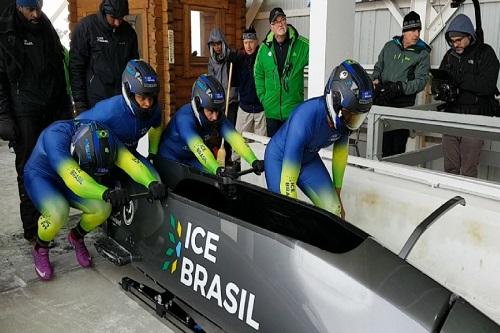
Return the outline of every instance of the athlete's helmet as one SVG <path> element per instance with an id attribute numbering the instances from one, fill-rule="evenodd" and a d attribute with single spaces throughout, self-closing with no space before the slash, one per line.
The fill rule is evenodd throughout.
<path id="1" fill-rule="evenodd" d="M 225 98 L 225 94 L 224 89 L 219 81 L 211 75 L 202 74 L 194 83 L 192 89 L 192 94 L 191 98 L 192 108 L 196 117 L 201 125 L 205 126 L 209 124 L 214 125 L 218 123 L 222 118 L 222 113 L 224 112 Z M 217 120 L 211 122 L 205 117 L 204 108 L 219 113 Z"/>
<path id="2" fill-rule="evenodd" d="M 107 128 L 94 121 L 86 123 L 77 123 L 78 127 L 72 138 L 71 146 L 70 150 L 71 154 L 85 172 L 92 176 L 99 176 L 107 174 L 111 169 L 115 162 L 117 154 L 117 146 L 113 136 Z"/>
<path id="3" fill-rule="evenodd" d="M 133 114 L 141 118 L 147 118 L 152 116 L 152 111 L 156 106 L 158 102 L 158 96 L 160 88 L 159 80 L 157 74 L 151 66 L 143 60 L 130 60 L 127 65 L 122 75 L 122 94 L 127 104 L 131 109 Z M 151 108 L 145 109 L 139 106 L 135 99 L 135 94 L 137 94 L 152 97 L 154 101 Z"/>
<path id="4" fill-rule="evenodd" d="M 324 95 L 326 102 L 328 111 L 328 115 L 336 128 L 339 129 L 341 120 L 349 130 L 357 130 L 361 125 L 365 119 L 372 105 L 373 97 L 373 87 L 371 79 L 364 69 L 356 62 L 352 60 L 345 60 L 333 70 L 325 87 Z M 347 110 L 349 115 L 346 114 L 342 115 L 343 110 Z"/>
<path id="5" fill-rule="evenodd" d="M 128 0 L 104 0 L 101 4 L 103 12 L 116 18 L 122 18 L 127 15 L 129 14 Z"/>

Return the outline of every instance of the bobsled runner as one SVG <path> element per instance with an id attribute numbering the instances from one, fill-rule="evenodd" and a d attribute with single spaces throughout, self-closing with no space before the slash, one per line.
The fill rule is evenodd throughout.
<path id="1" fill-rule="evenodd" d="M 399 255 L 392 253 L 367 234 L 340 218 L 306 203 L 284 197 L 245 182 L 212 176 L 175 162 L 159 159 L 154 163 L 170 193 L 162 203 L 148 201 L 134 183 L 126 184 L 130 192 L 138 194 L 124 210 L 107 223 L 108 238 L 96 244 L 98 251 L 116 264 L 131 264 L 151 280 L 149 287 L 126 277 L 122 278 L 121 287 L 146 303 L 160 316 L 170 320 L 180 331 L 213 332 L 441 332 L 445 333 L 500 332 L 500 327 L 458 295 L 453 293 L 411 265 L 405 260 L 418 238 L 435 217 L 461 201 L 457 197 L 444 205 L 417 228 Z"/>

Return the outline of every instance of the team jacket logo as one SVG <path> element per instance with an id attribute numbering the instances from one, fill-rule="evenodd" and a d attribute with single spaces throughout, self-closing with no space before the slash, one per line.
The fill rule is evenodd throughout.
<path id="1" fill-rule="evenodd" d="M 35 44 L 31 41 L 29 41 L 25 39 L 24 41 L 24 45 L 27 46 L 32 46 Z"/>
<path id="2" fill-rule="evenodd" d="M 202 264 L 211 265 L 216 263 L 219 235 L 188 222 L 185 231 L 180 221 L 170 214 L 170 230 L 168 234 L 168 246 L 165 252 L 167 259 L 162 265 L 162 270 L 174 276 L 180 270 L 179 282 L 209 300 L 213 300 L 218 307 L 233 315 L 254 329 L 259 330 L 260 324 L 252 318 L 256 296 L 249 291 L 239 286 L 234 282 L 225 281 L 224 277 L 210 271 Z M 187 257 L 188 249 L 193 255 Z"/>
<path id="3" fill-rule="evenodd" d="M 103 37 L 101 36 L 99 36 L 96 38 L 97 42 L 102 43 L 109 43 L 109 41 Z"/>

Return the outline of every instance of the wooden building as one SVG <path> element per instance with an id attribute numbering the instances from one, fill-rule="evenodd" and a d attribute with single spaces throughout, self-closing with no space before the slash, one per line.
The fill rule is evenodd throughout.
<path id="1" fill-rule="evenodd" d="M 220 27 L 224 33 L 230 47 L 239 49 L 242 45 L 241 36 L 245 26 L 245 19 L 246 9 L 244 0 L 129 0 L 130 15 L 126 18 L 135 28 L 137 32 L 141 57 L 149 62 L 156 70 L 161 78 L 162 84 L 161 99 L 164 109 L 166 120 L 178 108 L 189 101 L 193 82 L 201 73 L 206 73 L 209 55 L 207 45 L 208 36 L 213 27 Z M 97 12 L 101 0 L 69 0 L 70 29 L 72 30 L 79 20 L 87 15 Z"/>

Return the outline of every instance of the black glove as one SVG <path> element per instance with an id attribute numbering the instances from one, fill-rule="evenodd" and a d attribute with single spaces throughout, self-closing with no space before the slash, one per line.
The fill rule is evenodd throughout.
<path id="1" fill-rule="evenodd" d="M 130 200 L 129 194 L 128 194 L 127 190 L 118 188 L 114 189 L 108 189 L 104 192 L 102 196 L 103 200 L 108 202 L 114 207 L 118 207 L 126 205 Z"/>
<path id="2" fill-rule="evenodd" d="M 158 200 L 163 199 L 166 195 L 166 190 L 165 185 L 157 181 L 153 181 L 149 186 L 148 189 L 150 195 L 154 200 Z"/>
<path id="3" fill-rule="evenodd" d="M 261 175 L 262 171 L 263 173 L 265 169 L 264 166 L 264 160 L 255 160 L 251 165 L 254 170 L 254 173 L 257 175 Z"/>
<path id="4" fill-rule="evenodd" d="M 147 158 L 148 161 L 152 164 L 154 164 L 156 159 L 157 159 L 157 154 L 151 153 L 150 152 Z"/>
<path id="5" fill-rule="evenodd" d="M 76 101 L 75 100 L 74 105 L 75 114 L 78 115 L 83 112 L 89 109 L 89 108 L 86 102 L 80 101 Z"/>
<path id="6" fill-rule="evenodd" d="M 0 137 L 2 140 L 9 141 L 15 141 L 16 137 L 16 127 L 14 122 L 11 118 L 7 117 L 0 119 Z"/>
<path id="7" fill-rule="evenodd" d="M 383 83 L 383 87 L 381 91 L 382 98 L 386 100 L 386 101 L 390 101 L 404 94 L 403 90 L 403 86 L 401 81 L 394 82 L 388 81 L 387 81 Z"/>
<path id="8" fill-rule="evenodd" d="M 436 99 L 444 101 L 448 103 L 452 103 L 457 99 L 459 91 L 458 89 L 453 83 L 444 81 L 438 86 L 437 90 Z"/>
<path id="9" fill-rule="evenodd" d="M 236 179 L 238 177 L 238 173 L 234 170 L 229 168 L 219 167 L 216 172 L 216 175 L 220 177 L 227 177 L 232 179 Z"/>

